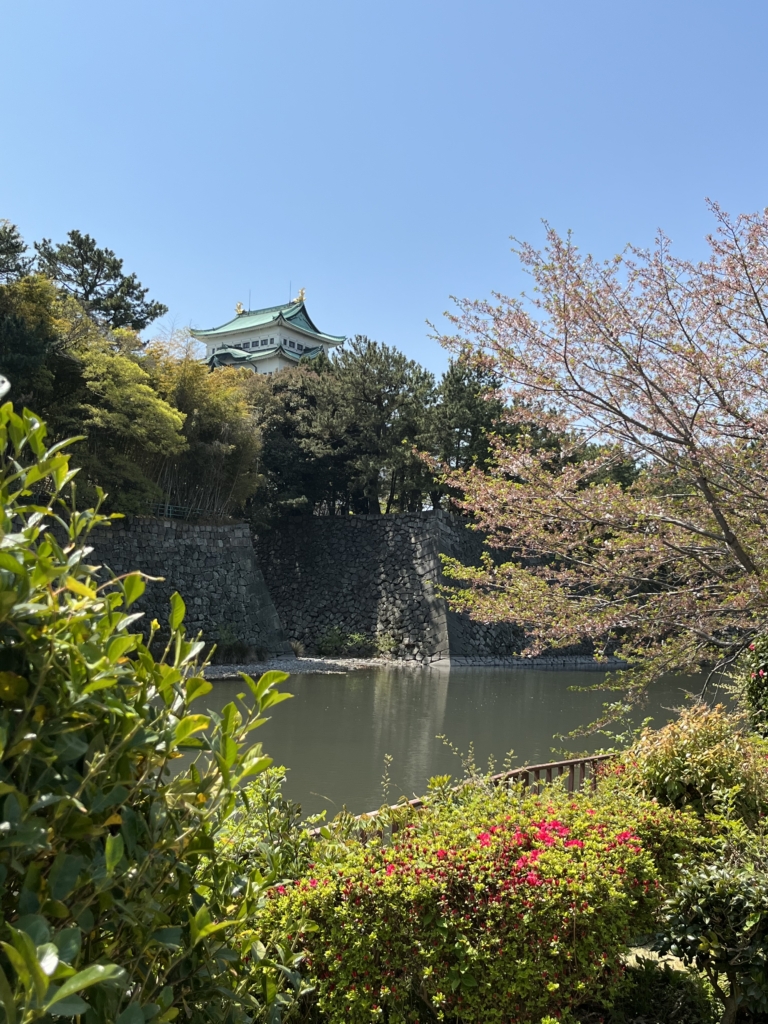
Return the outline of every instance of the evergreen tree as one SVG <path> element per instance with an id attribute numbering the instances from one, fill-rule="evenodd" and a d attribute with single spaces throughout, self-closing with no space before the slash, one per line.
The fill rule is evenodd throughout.
<path id="1" fill-rule="evenodd" d="M 7 220 L 0 220 L 0 281 L 5 282 L 16 280 L 30 273 L 33 262 L 33 258 L 26 255 L 28 248 L 15 225 Z"/>
<path id="2" fill-rule="evenodd" d="M 80 302 L 84 309 L 100 323 L 113 328 L 127 327 L 139 332 L 168 311 L 165 305 L 147 299 L 148 289 L 141 286 L 135 274 L 123 274 L 123 262 L 111 249 L 99 248 L 92 236 L 73 230 L 68 233 L 68 241 L 55 245 L 47 238 L 35 244 L 38 269 Z"/>

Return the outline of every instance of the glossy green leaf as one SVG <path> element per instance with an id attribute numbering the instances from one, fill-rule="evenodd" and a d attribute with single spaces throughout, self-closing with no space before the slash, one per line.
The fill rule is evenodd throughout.
<path id="1" fill-rule="evenodd" d="M 209 716 L 198 714 L 193 715 L 188 715 L 179 722 L 175 730 L 175 739 L 178 744 L 182 743 L 196 732 L 202 731 L 208 728 L 210 724 L 210 720 Z"/>
<path id="2" fill-rule="evenodd" d="M 144 594 L 146 586 L 145 581 L 139 573 L 127 575 L 123 581 L 123 587 L 125 595 L 125 606 L 129 607 Z"/>
<path id="3" fill-rule="evenodd" d="M 87 1013 L 92 1008 L 89 1004 L 79 996 L 74 994 L 56 1001 L 54 1012 L 56 1016 L 62 1016 L 69 1017 L 82 1015 Z M 51 993 L 51 997 L 55 995 L 57 990 L 55 990 Z"/>
<path id="4" fill-rule="evenodd" d="M 5 1011 L 6 1019 L 6 1024 L 16 1024 L 16 1008 L 12 990 L 4 970 L 0 966 L 0 1001 Z"/>
<path id="5" fill-rule="evenodd" d="M 199 697 L 205 695 L 210 692 L 213 688 L 212 684 L 207 680 L 201 677 L 190 677 L 186 683 L 186 693 L 188 702 L 190 703 Z"/>
<path id="6" fill-rule="evenodd" d="M 107 873 L 109 876 L 113 875 L 123 856 L 124 852 L 124 843 L 122 835 L 118 833 L 117 835 L 108 835 L 106 839 L 105 848 L 105 864 Z"/>
<path id="7" fill-rule="evenodd" d="M 117 635 L 109 644 L 107 651 L 107 657 L 112 663 L 116 662 L 126 653 L 134 649 L 137 645 L 140 638 L 134 635 Z"/>
<path id="8" fill-rule="evenodd" d="M 45 975 L 49 977 L 53 975 L 59 962 L 58 947 L 53 943 L 47 943 L 37 947 L 38 962 Z"/>
<path id="9" fill-rule="evenodd" d="M 22 563 L 8 552 L 0 551 L 0 570 L 5 570 L 10 572 L 17 576 L 24 576 L 26 571 Z"/>
<path id="10" fill-rule="evenodd" d="M 81 950 L 81 930 L 77 927 L 70 927 L 61 930 L 54 937 L 54 941 L 58 949 L 60 959 L 66 963 L 71 964 Z"/>
<path id="11" fill-rule="evenodd" d="M 56 858 L 51 869 L 48 880 L 49 892 L 52 899 L 57 900 L 65 900 L 73 890 L 79 875 L 85 865 L 83 856 L 61 853 Z"/>
<path id="12" fill-rule="evenodd" d="M 78 993 L 96 984 L 106 981 L 118 981 L 125 977 L 125 971 L 119 966 L 112 964 L 97 964 L 89 967 L 79 972 L 65 982 L 51 999 L 47 1001 L 44 1008 L 48 1012 L 57 1012 L 54 1008 L 58 1003 L 70 995 Z"/>
<path id="13" fill-rule="evenodd" d="M 170 599 L 171 609 L 169 617 L 169 624 L 172 631 L 176 631 L 181 626 L 186 610 L 186 606 L 184 601 L 178 592 L 174 592 Z"/>
<path id="14" fill-rule="evenodd" d="M 144 1016 L 141 1005 L 137 1002 L 131 1002 L 116 1018 L 115 1024 L 144 1024 Z"/>

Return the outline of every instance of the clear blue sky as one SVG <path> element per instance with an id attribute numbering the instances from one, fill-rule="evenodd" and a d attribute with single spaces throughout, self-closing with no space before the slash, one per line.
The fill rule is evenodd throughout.
<path id="1" fill-rule="evenodd" d="M 510 234 L 540 241 L 542 217 L 564 230 L 572 227 L 582 248 L 608 257 L 629 241 L 647 245 L 662 225 L 685 255 L 700 255 L 709 222 L 703 199 L 710 195 L 734 213 L 768 205 L 768 3 L 736 0 L 570 0 L 387 0 L 252 0 L 0 1 L 0 91 L 3 97 L 0 161 L 0 214 L 17 223 L 27 239 L 60 238 L 75 226 L 116 251 L 180 325 L 211 327 L 229 319 L 237 300 L 255 307 L 282 302 L 304 285 L 309 309 L 322 331 L 367 333 L 440 370 L 447 357 L 428 337 L 425 321 L 439 319 L 453 295 L 482 297 L 494 290 L 516 293 L 525 285 L 508 250 Z"/>

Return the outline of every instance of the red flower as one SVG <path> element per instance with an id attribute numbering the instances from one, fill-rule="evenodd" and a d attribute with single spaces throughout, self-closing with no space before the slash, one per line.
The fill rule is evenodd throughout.
<path id="1" fill-rule="evenodd" d="M 396 868 L 394 864 L 391 863 L 386 865 L 386 872 L 387 876 L 390 876 L 394 871 L 395 873 Z"/>
<path id="2" fill-rule="evenodd" d="M 577 847 L 583 850 L 584 844 L 582 840 L 576 839 L 564 841 L 564 847 Z"/>
<path id="3" fill-rule="evenodd" d="M 313 878 L 309 880 L 309 883 L 310 887 L 314 888 L 316 887 L 318 883 L 316 879 Z"/>
<path id="4" fill-rule="evenodd" d="M 436 854 L 437 858 L 441 860 L 446 858 L 448 856 L 447 851 L 443 849 L 439 849 Z"/>
<path id="5" fill-rule="evenodd" d="M 487 831 L 482 833 L 478 834 L 477 838 L 481 846 L 486 847 L 490 846 L 491 838 L 490 834 Z"/>

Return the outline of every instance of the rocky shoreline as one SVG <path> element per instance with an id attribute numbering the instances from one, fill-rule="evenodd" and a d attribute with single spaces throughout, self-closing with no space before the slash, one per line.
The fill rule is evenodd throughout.
<path id="1" fill-rule="evenodd" d="M 626 667 L 626 662 L 613 658 L 600 661 L 588 656 L 573 655 L 530 658 L 518 657 L 451 657 L 429 663 L 413 660 L 378 658 L 299 657 L 283 656 L 273 657 L 257 663 L 241 664 L 211 665 L 204 672 L 209 680 L 233 678 L 241 672 L 254 676 L 270 670 L 284 671 L 293 674 L 343 674 L 351 671 L 368 668 L 400 668 L 439 671 L 460 667 L 501 667 L 516 671 L 524 670 L 606 672 Z"/>

